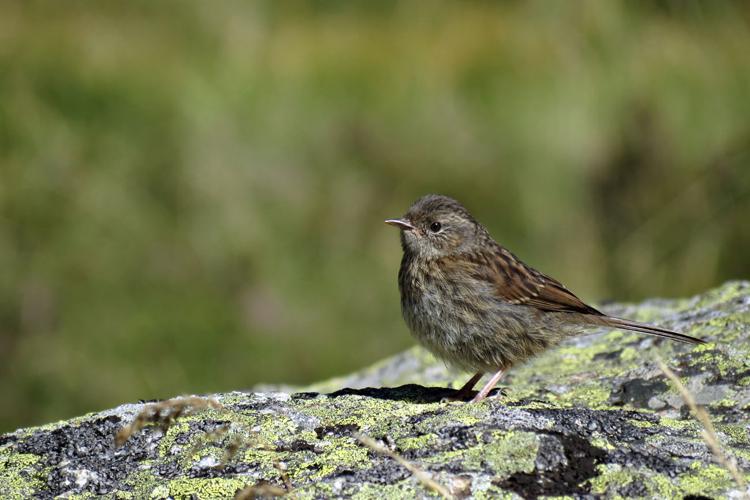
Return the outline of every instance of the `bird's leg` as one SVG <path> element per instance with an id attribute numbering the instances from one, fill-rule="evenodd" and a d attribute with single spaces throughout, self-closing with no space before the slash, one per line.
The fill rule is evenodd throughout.
<path id="1" fill-rule="evenodd" d="M 496 385 L 502 378 L 505 372 L 505 369 L 500 369 L 491 378 L 480 391 L 470 402 L 474 403 L 478 402 L 486 398 L 489 393 Z"/>
<path id="2" fill-rule="evenodd" d="M 484 374 L 483 372 L 478 372 L 469 379 L 461 388 L 457 390 L 453 397 L 457 399 L 464 399 L 470 395 L 474 387 Z"/>
<path id="3" fill-rule="evenodd" d="M 483 372 L 479 372 L 474 375 L 459 389 L 452 395 L 448 397 L 442 399 L 443 402 L 464 401 L 470 396 L 472 392 L 474 387 L 484 374 Z"/>

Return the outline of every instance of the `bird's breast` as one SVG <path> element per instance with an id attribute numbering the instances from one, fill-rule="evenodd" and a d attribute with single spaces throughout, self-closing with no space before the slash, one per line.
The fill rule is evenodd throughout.
<path id="1" fill-rule="evenodd" d="M 497 308 L 497 301 L 484 283 L 479 282 L 467 274 L 452 273 L 442 267 L 434 260 L 424 262 L 405 262 L 399 274 L 399 282 L 403 315 L 409 327 L 416 336 L 438 338 L 446 342 L 455 342 L 454 337 L 466 334 L 487 323 L 488 317 L 494 314 Z"/>

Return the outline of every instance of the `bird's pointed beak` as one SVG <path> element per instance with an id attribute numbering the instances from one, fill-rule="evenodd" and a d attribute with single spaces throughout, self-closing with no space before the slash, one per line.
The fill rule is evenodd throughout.
<path id="1" fill-rule="evenodd" d="M 392 225 L 400 229 L 405 230 L 412 230 L 417 229 L 411 223 L 406 220 L 402 219 L 390 219 L 383 221 L 387 224 Z"/>

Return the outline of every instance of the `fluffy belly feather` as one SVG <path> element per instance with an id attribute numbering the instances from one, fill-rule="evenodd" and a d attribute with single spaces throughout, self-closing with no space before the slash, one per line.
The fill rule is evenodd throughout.
<path id="1" fill-rule="evenodd" d="M 460 290 L 422 288 L 402 295 L 402 311 L 406 322 L 415 338 L 432 353 L 449 364 L 465 370 L 489 372 L 507 368 L 525 360 L 574 333 L 568 323 L 556 313 L 544 313 L 530 307 L 503 302 L 486 293 L 468 296 Z"/>

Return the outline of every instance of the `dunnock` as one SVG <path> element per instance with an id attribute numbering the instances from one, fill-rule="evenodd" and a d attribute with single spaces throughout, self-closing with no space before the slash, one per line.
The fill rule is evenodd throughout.
<path id="1" fill-rule="evenodd" d="M 402 219 L 391 219 L 384 222 L 400 228 L 403 256 L 398 277 L 403 315 L 408 326 L 419 342 L 438 357 L 457 367 L 477 373 L 456 393 L 455 399 L 466 399 L 484 373 L 495 373 L 472 401 L 477 402 L 485 398 L 509 368 L 588 328 L 601 326 L 631 330 L 693 344 L 705 343 L 700 339 L 658 327 L 609 316 L 584 303 L 559 282 L 528 266 L 492 238 L 484 227 L 456 200 L 442 195 L 427 195 L 415 202 Z"/>

